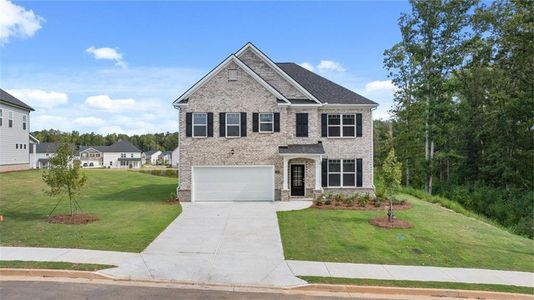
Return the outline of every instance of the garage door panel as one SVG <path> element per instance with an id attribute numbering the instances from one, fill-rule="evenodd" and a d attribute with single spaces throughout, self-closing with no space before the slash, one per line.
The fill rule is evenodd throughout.
<path id="1" fill-rule="evenodd" d="M 274 166 L 227 167 L 223 166 L 201 167 L 193 167 L 193 201 L 274 201 L 274 188 L 273 184 Z"/>

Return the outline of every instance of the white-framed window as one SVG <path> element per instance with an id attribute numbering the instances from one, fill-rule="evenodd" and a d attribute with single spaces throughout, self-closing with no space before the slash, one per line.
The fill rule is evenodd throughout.
<path id="1" fill-rule="evenodd" d="M 82 157 L 85 158 L 88 156 L 88 153 L 84 153 L 86 152 L 82 153 Z"/>
<path id="2" fill-rule="evenodd" d="M 12 111 L 8 111 L 8 125 L 11 129 L 13 126 L 13 113 Z"/>
<path id="3" fill-rule="evenodd" d="M 356 187 L 356 164 L 354 159 L 343 159 L 336 159 L 332 160 L 328 159 L 328 187 Z"/>
<path id="4" fill-rule="evenodd" d="M 240 137 L 241 135 L 241 114 L 239 113 L 226 113 L 226 137 Z"/>
<path id="5" fill-rule="evenodd" d="M 132 159 L 134 156 L 133 152 L 130 156 Z"/>
<path id="6" fill-rule="evenodd" d="M 272 113 L 259 113 L 259 132 L 273 132 L 274 126 L 274 114 Z"/>
<path id="7" fill-rule="evenodd" d="M 26 130 L 27 126 L 27 116 L 25 115 L 23 115 L 22 120 L 22 129 L 25 130 Z"/>
<path id="8" fill-rule="evenodd" d="M 207 137 L 207 113 L 193 113 L 193 137 Z"/>
<path id="9" fill-rule="evenodd" d="M 328 114 L 327 123 L 328 137 L 356 137 L 356 114 Z"/>
<path id="10" fill-rule="evenodd" d="M 121 153 L 121 158 L 126 158 L 126 154 L 125 153 Z"/>
<path id="11" fill-rule="evenodd" d="M 0 109 L 0 126 L 3 126 L 3 109 Z"/>
<path id="12" fill-rule="evenodd" d="M 237 81 L 238 79 L 238 70 L 236 69 L 229 69 L 228 72 L 228 80 L 231 81 Z"/>
<path id="13" fill-rule="evenodd" d="M 128 166 L 128 162 L 126 161 L 121 161 L 120 164 L 122 166 Z"/>

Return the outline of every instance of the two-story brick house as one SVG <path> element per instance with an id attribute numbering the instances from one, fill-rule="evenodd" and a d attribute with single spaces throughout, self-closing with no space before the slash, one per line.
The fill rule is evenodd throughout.
<path id="1" fill-rule="evenodd" d="M 293 63 L 275 63 L 249 42 L 236 53 L 231 55 L 176 100 L 173 105 L 179 109 L 180 133 L 180 150 L 178 198 L 182 201 L 249 201 L 282 200 L 309 198 L 321 192 L 346 193 L 374 193 L 373 174 L 373 134 L 372 111 L 377 107 L 376 103 Z"/>

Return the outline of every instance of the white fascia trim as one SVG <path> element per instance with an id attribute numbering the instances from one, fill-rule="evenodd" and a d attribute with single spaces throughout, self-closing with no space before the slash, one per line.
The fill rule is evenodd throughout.
<path id="1" fill-rule="evenodd" d="M 93 150 L 99 153 L 105 153 L 103 152 L 98 150 L 92 147 L 88 147 L 90 148 L 87 148 L 81 151 L 79 151 L 80 153 L 85 152 L 92 149 Z"/>
<path id="2" fill-rule="evenodd" d="M 249 42 L 239 50 L 235 55 L 238 56 L 240 55 L 248 49 L 252 49 L 259 57 L 285 79 L 288 81 L 301 92 L 309 98 L 313 100 L 319 104 L 323 104 L 303 87 L 286 73 L 280 68 L 268 57 L 264 54 L 250 42 Z"/>
<path id="3" fill-rule="evenodd" d="M 366 108 L 374 108 L 378 107 L 378 104 L 331 104 L 325 103 L 325 104 L 321 106 L 324 108 L 338 109 L 336 108 L 355 108 L 359 107 Z"/>
<path id="4" fill-rule="evenodd" d="M 40 141 L 32 135 L 30 133 L 29 135 L 29 139 L 32 140 L 37 143 L 40 143 Z"/>
<path id="5" fill-rule="evenodd" d="M 173 102 L 173 106 L 176 108 L 183 105 L 187 105 L 187 103 L 183 104 L 177 103 L 182 100 L 187 98 L 196 91 L 208 81 L 214 77 L 217 73 L 231 62 L 234 62 L 269 91 L 278 98 L 290 103 L 284 96 L 270 85 L 234 55 L 232 54 L 195 84 L 177 99 Z"/>

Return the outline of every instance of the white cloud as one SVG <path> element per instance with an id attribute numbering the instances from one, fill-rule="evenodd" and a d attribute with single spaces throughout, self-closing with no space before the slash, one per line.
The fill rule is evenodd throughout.
<path id="1" fill-rule="evenodd" d="M 103 119 L 95 117 L 79 117 L 75 119 L 74 120 L 73 122 L 79 125 L 86 126 L 100 126 L 106 123 L 105 122 Z"/>
<path id="2" fill-rule="evenodd" d="M 344 72 L 345 70 L 345 68 L 338 62 L 337 62 L 330 60 L 321 60 L 317 67 L 319 70 L 320 71 L 331 71 Z"/>
<path id="3" fill-rule="evenodd" d="M 302 67 L 308 70 L 313 72 L 315 68 L 314 67 L 311 63 L 306 62 L 302 62 L 304 63 L 298 64 Z"/>
<path id="4" fill-rule="evenodd" d="M 119 99 L 113 99 L 106 95 L 98 95 L 94 96 L 90 96 L 86 98 L 85 103 L 87 107 L 109 112 L 115 112 L 126 111 L 136 109 L 136 102 L 133 98 Z"/>
<path id="5" fill-rule="evenodd" d="M 65 93 L 53 91 L 48 91 L 37 89 L 11 89 L 6 91 L 11 94 L 17 98 L 25 102 L 31 106 L 37 108 L 52 108 L 64 104 L 68 103 L 68 95 Z"/>
<path id="6" fill-rule="evenodd" d="M 395 91 L 396 87 L 395 86 L 392 82 L 391 80 L 381 80 L 383 81 L 377 80 L 379 81 L 374 81 L 370 82 L 365 85 L 365 90 L 369 92 L 382 91 Z"/>
<path id="7" fill-rule="evenodd" d="M 19 37 L 24 38 L 33 36 L 42 26 L 43 18 L 37 15 L 31 10 L 26 10 L 24 7 L 16 5 L 9 1 L 5 0 L 0 0 L 0 45 L 6 44 L 11 37 Z"/>
<path id="8" fill-rule="evenodd" d="M 95 59 L 100 60 L 111 60 L 115 61 L 115 65 L 121 67 L 125 68 L 127 65 L 125 61 L 123 59 L 123 55 L 117 49 L 106 47 L 98 48 L 94 48 L 96 47 L 92 46 L 85 50 L 88 54 L 92 54 Z"/>

